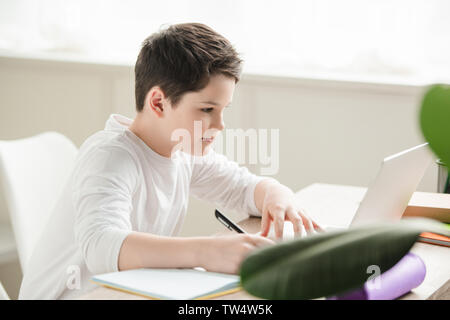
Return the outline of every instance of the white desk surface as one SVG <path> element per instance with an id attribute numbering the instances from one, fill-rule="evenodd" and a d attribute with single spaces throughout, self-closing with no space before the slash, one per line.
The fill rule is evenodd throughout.
<path id="1" fill-rule="evenodd" d="M 448 282 L 450 278 L 450 248 L 448 247 L 434 245 L 417 242 L 410 251 L 421 257 L 425 264 L 427 270 L 425 279 L 421 285 L 399 299 L 406 300 L 422 300 L 429 299 L 432 295 L 436 296 L 439 289 L 439 296 L 443 294 L 448 298 L 450 289 Z M 307 207 L 314 202 L 315 210 L 317 207 L 317 195 L 330 194 L 330 197 L 327 196 L 327 201 L 332 201 L 335 199 L 334 207 L 337 208 L 336 203 L 351 203 L 339 209 L 339 220 L 332 218 L 326 218 L 324 213 L 318 212 L 317 216 L 313 216 L 320 222 L 334 225 L 335 219 L 337 224 L 341 224 L 343 218 L 346 222 L 351 220 L 355 205 L 357 207 L 365 192 L 366 188 L 333 185 L 321 184 L 313 184 L 299 191 L 296 195 L 298 200 Z M 115 300 L 146 299 L 143 297 L 103 287 L 99 287 L 79 298 L 81 299 L 100 299 Z M 240 222 L 239 225 L 249 232 L 258 232 L 260 227 L 260 218 L 249 218 Z M 235 300 L 256 299 L 256 298 L 243 291 L 215 298 L 220 300 L 225 299 Z M 321 207 L 326 208 L 327 204 L 323 201 L 319 201 Z"/>

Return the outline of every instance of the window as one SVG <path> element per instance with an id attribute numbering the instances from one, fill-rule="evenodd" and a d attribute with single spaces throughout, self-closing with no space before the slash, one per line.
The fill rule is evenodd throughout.
<path id="1" fill-rule="evenodd" d="M 227 37 L 243 55 L 245 62 L 245 71 L 260 73 L 322 75 L 327 74 L 366 75 L 387 75 L 402 78 L 418 78 L 450 82 L 450 0 L 304 0 L 300 1 L 282 0 L 275 1 L 241 0 L 213 1 L 209 0 L 171 1 L 126 0 L 13 0 L 0 2 L 0 48 L 14 51 L 37 52 L 60 52 L 92 56 L 98 59 L 125 61 L 133 65 L 142 40 L 165 24 L 196 21 L 206 23 Z"/>

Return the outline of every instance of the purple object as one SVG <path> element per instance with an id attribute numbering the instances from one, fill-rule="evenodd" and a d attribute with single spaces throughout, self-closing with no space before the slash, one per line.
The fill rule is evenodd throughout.
<path id="1" fill-rule="evenodd" d="M 390 269 L 379 276 L 366 282 L 363 287 L 356 290 L 327 298 L 329 300 L 393 300 L 407 293 L 421 284 L 425 278 L 426 270 L 426 266 L 420 257 L 412 253 L 408 253 L 395 265 Z"/>

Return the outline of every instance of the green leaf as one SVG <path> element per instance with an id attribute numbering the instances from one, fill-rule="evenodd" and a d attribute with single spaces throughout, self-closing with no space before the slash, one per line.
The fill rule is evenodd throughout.
<path id="1" fill-rule="evenodd" d="M 371 274 L 367 274 L 367 268 L 372 265 L 377 265 L 382 273 L 394 266 L 410 249 L 416 241 L 420 233 L 427 231 L 450 236 L 450 231 L 440 223 L 430 219 L 418 218 L 410 218 L 394 223 L 385 223 L 348 229 L 349 230 L 318 234 L 303 238 L 297 239 L 256 250 L 245 259 L 241 266 L 240 273 L 242 286 L 246 291 L 255 296 L 267 299 L 313 299 L 342 293 L 359 287 L 366 282 Z"/>
<path id="2" fill-rule="evenodd" d="M 430 87 L 424 96 L 422 103 L 419 117 L 420 119 L 420 125 L 424 136 L 430 147 L 434 152 L 444 163 L 448 168 L 450 164 L 450 86 L 444 85 L 435 85 Z"/>

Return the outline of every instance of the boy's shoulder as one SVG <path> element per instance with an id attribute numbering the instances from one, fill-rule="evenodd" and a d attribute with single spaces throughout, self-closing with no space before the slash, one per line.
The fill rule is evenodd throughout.
<path id="1" fill-rule="evenodd" d="M 130 147 L 128 142 L 123 138 L 121 133 L 117 132 L 108 132 L 106 129 L 95 133 L 86 139 L 80 148 L 71 177 L 71 190 L 77 195 L 84 190 L 83 187 L 89 184 L 94 187 L 101 186 L 107 186 L 113 188 L 119 186 L 128 192 L 132 192 L 138 185 L 142 170 L 141 165 Z"/>
<path id="2" fill-rule="evenodd" d="M 122 149 L 128 151 L 132 151 L 131 141 L 125 137 L 124 132 L 111 131 L 107 130 L 102 130 L 93 134 L 86 139 L 80 148 L 80 153 L 83 153 L 87 151 L 104 150 L 110 149 L 111 150 L 118 150 Z"/>
<path id="3" fill-rule="evenodd" d="M 88 161 L 92 161 L 96 158 L 105 158 L 105 160 L 112 158 L 119 159 L 123 161 L 130 161 L 137 162 L 136 151 L 132 144 L 132 141 L 126 138 L 124 132 L 120 132 L 104 130 L 101 130 L 88 137 L 81 146 L 79 152 L 79 161 L 87 160 Z"/>

